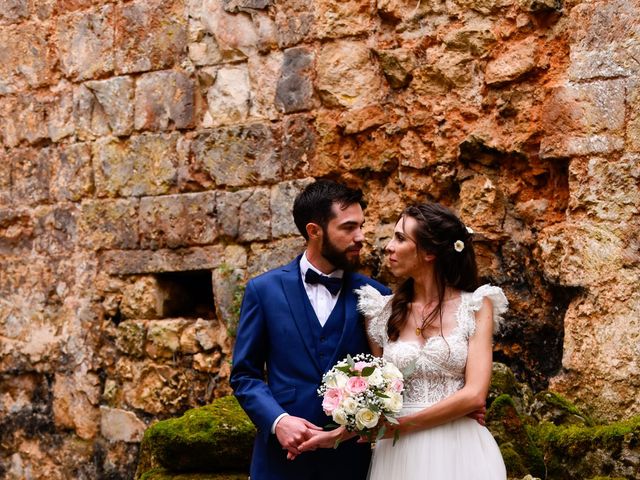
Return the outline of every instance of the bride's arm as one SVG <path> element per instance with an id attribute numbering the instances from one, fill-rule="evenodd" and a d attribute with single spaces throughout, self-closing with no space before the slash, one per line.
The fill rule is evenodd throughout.
<path id="1" fill-rule="evenodd" d="M 383 353 L 382 347 L 371 337 L 370 330 L 370 324 L 372 321 L 371 317 L 364 315 L 365 323 L 365 331 L 367 335 L 368 344 L 372 354 L 377 357 L 382 357 Z"/>
<path id="2" fill-rule="evenodd" d="M 492 368 L 492 357 L 493 307 L 491 301 L 485 297 L 482 307 L 476 314 L 476 331 L 469 341 L 468 354 L 465 375 L 465 387 L 448 397 L 414 414 L 398 418 L 400 423 L 397 428 L 401 433 L 433 427 L 459 418 L 484 407 L 489 388 Z"/>

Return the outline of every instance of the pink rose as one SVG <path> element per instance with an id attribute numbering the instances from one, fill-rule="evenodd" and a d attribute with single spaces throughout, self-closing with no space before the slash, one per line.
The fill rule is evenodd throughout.
<path id="1" fill-rule="evenodd" d="M 403 389 L 403 381 L 399 379 L 394 379 L 392 382 L 391 386 L 392 390 L 398 393 L 401 393 Z"/>
<path id="2" fill-rule="evenodd" d="M 339 406 L 342 399 L 342 390 L 335 388 L 333 389 L 329 389 L 325 392 L 322 404 L 323 409 L 326 414 L 329 415 Z"/>
<path id="3" fill-rule="evenodd" d="M 354 370 L 361 372 L 365 367 L 369 366 L 368 362 L 360 361 L 358 362 L 356 362 L 354 366 Z"/>
<path id="4" fill-rule="evenodd" d="M 368 388 L 368 381 L 363 377 L 355 376 L 349 378 L 345 387 L 346 390 L 351 393 L 356 394 L 360 393 L 364 391 Z"/>

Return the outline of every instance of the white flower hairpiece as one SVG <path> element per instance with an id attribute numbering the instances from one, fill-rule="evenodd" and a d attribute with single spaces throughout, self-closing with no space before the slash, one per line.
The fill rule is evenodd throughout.
<path id="1" fill-rule="evenodd" d="M 454 242 L 454 249 L 459 253 L 463 251 L 465 246 L 464 242 L 460 240 L 458 240 Z"/>
<path id="2" fill-rule="evenodd" d="M 468 233 L 472 235 L 473 233 L 474 235 L 474 232 L 472 228 L 468 226 L 466 226 L 466 229 Z"/>

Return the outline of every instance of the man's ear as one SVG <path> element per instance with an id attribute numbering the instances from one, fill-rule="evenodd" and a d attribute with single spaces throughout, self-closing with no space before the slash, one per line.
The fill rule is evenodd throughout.
<path id="1" fill-rule="evenodd" d="M 305 228 L 309 239 L 311 240 L 316 239 L 321 237 L 323 232 L 321 226 L 317 224 L 313 223 L 308 223 Z"/>

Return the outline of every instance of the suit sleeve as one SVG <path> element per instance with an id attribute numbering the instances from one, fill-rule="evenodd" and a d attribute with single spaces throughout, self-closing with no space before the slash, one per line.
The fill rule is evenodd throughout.
<path id="1" fill-rule="evenodd" d="M 269 350 L 268 339 L 269 339 L 263 307 L 257 289 L 251 280 L 247 285 L 241 308 L 239 323 L 233 357 L 233 364 L 230 382 L 237 400 L 261 433 L 267 437 L 270 433 L 271 427 L 275 419 L 285 411 L 273 397 L 270 389 L 265 381 L 265 364 Z"/>

